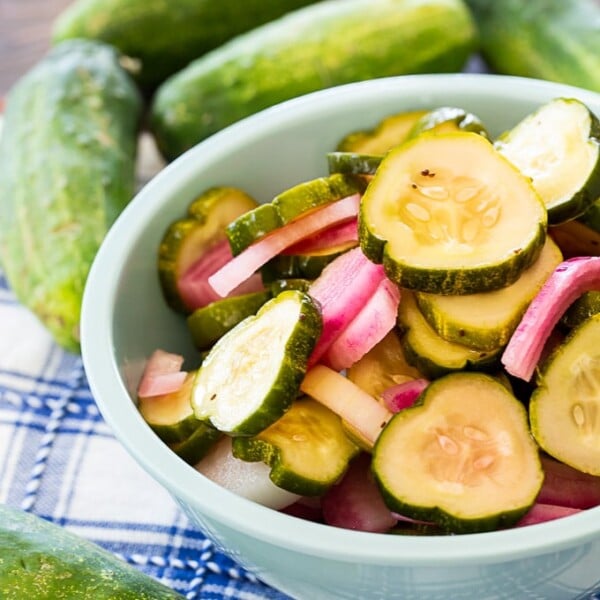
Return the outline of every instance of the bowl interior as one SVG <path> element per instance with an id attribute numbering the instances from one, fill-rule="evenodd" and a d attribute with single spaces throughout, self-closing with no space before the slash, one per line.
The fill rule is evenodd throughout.
<path id="1" fill-rule="evenodd" d="M 196 146 L 159 173 L 126 208 L 107 236 L 90 271 L 84 299 L 82 322 L 82 350 L 87 376 L 101 412 L 117 436 L 138 462 L 179 500 L 237 530 L 284 547 L 291 545 L 306 552 L 393 564 L 405 562 L 448 563 L 474 558 L 485 561 L 504 555 L 514 558 L 553 543 L 554 549 L 596 536 L 600 526 L 596 509 L 568 519 L 568 526 L 558 521 L 529 529 L 463 536 L 451 539 L 411 538 L 410 544 L 399 536 L 385 536 L 339 530 L 294 519 L 241 499 L 209 482 L 169 451 L 141 420 L 132 400 L 145 361 L 155 348 L 181 353 L 193 361 L 195 354 L 183 318 L 171 312 L 162 298 L 156 271 L 157 246 L 168 223 L 183 215 L 188 204 L 198 194 L 212 185 L 239 185 L 260 201 L 267 201 L 288 186 L 327 173 L 325 155 L 349 131 L 373 127 L 382 117 L 408 109 L 458 106 L 476 113 L 494 135 L 504 131 L 542 103 L 558 96 L 578 97 L 600 115 L 600 97 L 594 93 L 540 81 L 489 75 L 448 75 L 417 75 L 363 82 L 311 94 L 276 106 L 234 125 Z"/>

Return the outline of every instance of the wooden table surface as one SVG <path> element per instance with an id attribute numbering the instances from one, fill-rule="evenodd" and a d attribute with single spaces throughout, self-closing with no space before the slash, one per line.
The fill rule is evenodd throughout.
<path id="1" fill-rule="evenodd" d="M 48 49 L 52 24 L 57 15 L 74 0 L 0 0 L 0 97 L 5 96 L 17 79 L 42 57 Z"/>

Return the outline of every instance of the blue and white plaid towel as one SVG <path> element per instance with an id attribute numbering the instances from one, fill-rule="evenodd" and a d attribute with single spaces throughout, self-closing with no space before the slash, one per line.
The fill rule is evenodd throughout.
<path id="1" fill-rule="evenodd" d="M 22 508 L 97 543 L 149 575 L 171 587 L 189 599 L 284 600 L 286 596 L 269 588 L 216 549 L 211 542 L 191 524 L 172 499 L 127 453 L 114 437 L 98 411 L 88 386 L 80 357 L 65 352 L 56 346 L 34 316 L 16 302 L 0 272 L 0 503 Z"/>

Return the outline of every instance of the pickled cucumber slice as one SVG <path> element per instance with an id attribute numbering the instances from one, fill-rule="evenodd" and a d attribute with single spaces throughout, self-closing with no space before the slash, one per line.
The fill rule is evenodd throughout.
<path id="1" fill-rule="evenodd" d="M 227 226 L 226 232 L 233 254 L 237 255 L 247 247 L 268 233 L 321 206 L 364 191 L 366 183 L 363 178 L 355 176 L 337 173 L 326 177 L 322 177 L 303 182 L 284 191 L 273 199 L 270 203 L 262 205 L 233 221 Z"/>
<path id="2" fill-rule="evenodd" d="M 499 290 L 465 295 L 444 295 L 416 293 L 417 304 L 428 322 L 439 335 L 449 341 L 482 350 L 494 350 L 506 344 L 529 304 L 547 279 L 562 260 L 562 255 L 556 244 L 548 237 L 539 257 L 514 283 Z"/>
<path id="3" fill-rule="evenodd" d="M 530 436 L 525 408 L 504 386 L 492 377 L 478 373 L 457 373 L 448 375 L 430 383 L 415 406 L 399 412 L 389 421 L 376 442 L 373 454 L 373 471 L 387 505 L 396 512 L 420 520 L 436 523 L 444 530 L 457 533 L 490 531 L 515 524 L 534 503 L 543 481 L 543 472 L 536 445 Z"/>
<path id="4" fill-rule="evenodd" d="M 419 309 L 413 294 L 405 290 L 402 294 L 398 315 L 398 326 L 402 333 L 401 342 L 407 362 L 413 366 L 427 378 L 432 379 L 452 372 L 464 370 L 480 370 L 489 371 L 495 369 L 499 364 L 502 347 L 490 350 L 477 350 L 467 346 L 446 340 L 440 336 L 429 324 Z"/>
<path id="5" fill-rule="evenodd" d="M 600 121 L 580 100 L 568 98 L 555 98 L 527 116 L 511 130 L 502 135 L 495 143 L 495 147 L 527 176 L 531 178 L 534 186 L 547 207 L 549 224 L 555 224 L 567 221 L 583 214 L 600 196 Z"/>
<path id="6" fill-rule="evenodd" d="M 529 413 L 532 433 L 539 445 L 550 455 L 579 470 L 596 476 L 600 475 L 600 351 L 597 343 L 600 338 L 600 314 L 595 314 L 573 330 L 542 366 L 537 378 L 537 387 L 530 398 Z"/>
<path id="7" fill-rule="evenodd" d="M 547 220 L 545 208 L 528 179 L 495 150 L 491 143 L 480 135 L 469 131 L 443 134 L 424 133 L 387 154 L 369 185 L 362 199 L 359 220 L 360 245 L 366 255 L 375 262 L 383 263 L 387 276 L 402 287 L 436 294 L 468 294 L 498 289 L 516 281 L 522 272 L 538 258 L 545 239 Z"/>
<path id="8" fill-rule="evenodd" d="M 232 448 L 235 457 L 248 461 L 262 461 L 271 467 L 270 478 L 278 486 L 291 492 L 306 496 L 317 496 L 322 494 L 337 481 L 345 472 L 351 459 L 359 452 L 359 448 L 346 436 L 339 416 L 320 403 L 307 397 L 297 399 L 283 416 L 267 428 L 254 437 L 234 437 Z"/>
<path id="9" fill-rule="evenodd" d="M 340 173 L 358 175 L 374 175 L 383 158 L 383 155 L 375 155 L 350 152 L 332 152 L 327 154 L 327 158 L 328 168 L 330 173 Z"/>
<path id="10" fill-rule="evenodd" d="M 191 404 L 191 396 L 195 372 L 189 372 L 182 386 L 178 391 L 158 396 L 138 397 L 138 410 L 145 421 L 162 440 L 168 443 L 180 442 L 190 436 L 198 426 L 199 420 L 195 417 Z"/>
<path id="11" fill-rule="evenodd" d="M 341 152 L 352 152 L 365 154 L 382 155 L 394 147 L 404 142 L 416 121 L 426 114 L 428 110 L 416 110 L 403 112 L 389 116 L 383 119 L 372 129 L 355 131 L 348 134 L 338 143 L 337 150 Z"/>
<path id="12" fill-rule="evenodd" d="M 187 324 L 195 346 L 200 350 L 207 350 L 225 334 L 245 318 L 256 313 L 262 305 L 270 299 L 271 294 L 265 291 L 239 295 L 219 300 L 196 310 L 187 318 Z"/>
<path id="13" fill-rule="evenodd" d="M 409 139 L 427 131 L 438 133 L 445 133 L 457 131 L 468 131 L 473 132 L 488 138 L 490 137 L 484 124 L 476 115 L 461 108 L 448 106 L 434 109 L 425 114 L 415 122 L 408 135 Z"/>
<path id="14" fill-rule="evenodd" d="M 234 435 L 255 435 L 282 416 L 296 398 L 310 355 L 321 332 L 321 317 L 318 307 L 306 293 L 290 290 L 280 294 L 263 305 L 255 315 L 246 318 L 227 333 L 214 345 L 202 364 L 195 379 L 192 395 L 192 406 L 197 419 L 208 419 L 218 430 Z"/>
<path id="15" fill-rule="evenodd" d="M 160 243 L 158 254 L 158 269 L 161 286 L 166 300 L 173 309 L 186 313 L 190 310 L 179 293 L 178 282 L 182 275 L 208 250 L 226 239 L 225 228 L 234 219 L 257 206 L 257 202 L 242 190 L 234 187 L 221 186 L 208 189 L 199 196 L 189 205 L 187 217 L 174 221 L 167 229 Z"/>

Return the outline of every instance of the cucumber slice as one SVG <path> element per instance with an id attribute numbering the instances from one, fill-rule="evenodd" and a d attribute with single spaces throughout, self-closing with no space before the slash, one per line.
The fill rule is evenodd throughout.
<path id="1" fill-rule="evenodd" d="M 380 155 L 365 154 L 350 152 L 332 152 L 326 154 L 328 167 L 330 173 L 338 173 L 358 175 L 374 175 L 384 156 Z"/>
<path id="2" fill-rule="evenodd" d="M 138 398 L 138 409 L 142 417 L 158 436 L 167 443 L 174 443 L 182 441 L 191 435 L 198 427 L 201 422 L 195 417 L 191 404 L 191 395 L 195 376 L 195 372 L 189 372 L 182 386 L 178 391 L 158 396 Z"/>
<path id="3" fill-rule="evenodd" d="M 408 363 L 397 331 L 392 330 L 386 337 L 347 370 L 346 375 L 352 382 L 371 395 L 381 401 L 381 396 L 384 391 L 399 384 L 415 379 L 420 379 L 424 375 L 417 369 Z M 401 296 L 401 303 L 404 302 L 404 296 Z"/>
<path id="4" fill-rule="evenodd" d="M 277 280 L 286 279 L 299 279 L 314 280 L 319 276 L 325 267 L 343 253 L 334 250 L 331 254 L 303 255 L 288 255 L 280 254 L 261 267 L 260 271 L 263 283 L 269 284 Z"/>
<path id="5" fill-rule="evenodd" d="M 224 186 L 207 189 L 188 206 L 188 216 L 172 223 L 167 229 L 160 244 L 158 254 L 158 269 L 161 286 L 166 300 L 172 308 L 185 313 L 189 313 L 189 308 L 183 300 L 178 289 L 178 282 L 182 275 L 210 248 L 225 239 L 225 228 L 234 219 L 257 206 L 256 201 L 243 191 L 237 188 Z"/>
<path id="6" fill-rule="evenodd" d="M 227 228 L 227 236 L 234 255 L 238 254 L 247 247 L 268 233 L 290 222 L 304 214 L 321 206 L 364 191 L 366 183 L 363 178 L 355 176 L 336 173 L 327 177 L 318 178 L 301 183 L 286 190 L 277 196 L 269 203 L 258 207 L 230 223 Z"/>
<path id="7" fill-rule="evenodd" d="M 475 373 L 455 373 L 431 382 L 419 399 L 419 404 L 396 413 L 379 436 L 373 451 L 373 472 L 388 506 L 394 511 L 415 519 L 436 523 L 445 530 L 457 533 L 489 531 L 515 524 L 534 503 L 543 481 L 543 472 L 537 447 L 530 436 L 525 408 L 501 383 L 487 375 Z"/>
<path id="8" fill-rule="evenodd" d="M 412 138 L 426 131 L 430 131 L 436 133 L 445 133 L 459 131 L 468 131 L 473 132 L 488 138 L 490 137 L 485 126 L 477 116 L 458 107 L 439 107 L 425 114 L 419 118 L 411 129 L 408 135 L 408 139 Z"/>
<path id="9" fill-rule="evenodd" d="M 383 155 L 394 147 L 404 142 L 416 121 L 429 111 L 423 110 L 403 112 L 388 116 L 379 122 L 374 129 L 356 131 L 349 133 L 338 143 L 337 150 L 341 152 L 351 152 L 364 154 Z"/>
<path id="10" fill-rule="evenodd" d="M 283 416 L 255 437 L 237 437 L 233 439 L 232 450 L 235 457 L 247 461 L 262 461 L 271 467 L 270 478 L 278 486 L 291 492 L 306 496 L 319 496 L 340 479 L 346 470 L 350 461 L 359 451 L 358 447 L 346 436 L 339 416 L 326 407 L 312 399 L 306 397 L 297 399 Z"/>
<path id="11" fill-rule="evenodd" d="M 586 320 L 569 334 L 563 343 L 554 350 L 542 366 L 537 377 L 537 386 L 530 399 L 529 412 L 532 434 L 540 446 L 550 455 L 582 472 L 598 476 L 600 472 L 600 438 L 599 434 L 600 416 L 600 354 L 598 350 L 598 340 L 600 336 L 600 313 Z"/>
<path id="12" fill-rule="evenodd" d="M 194 465 L 207 455 L 209 451 L 221 438 L 223 434 L 206 421 L 198 421 L 198 426 L 194 432 L 187 438 L 179 442 L 168 444 L 172 451 L 190 465 Z"/>
<path id="13" fill-rule="evenodd" d="M 228 332 L 215 344 L 202 364 L 195 379 L 192 395 L 192 404 L 196 417 L 201 420 L 208 419 L 218 430 L 235 435 L 256 435 L 283 415 L 297 396 L 309 357 L 321 332 L 321 319 L 319 309 L 310 296 L 299 291 L 290 290 L 280 294 L 263 305 L 256 315 L 248 317 Z"/>
<path id="14" fill-rule="evenodd" d="M 403 290 L 398 313 L 398 324 L 402 334 L 401 341 L 407 362 L 413 366 L 428 379 L 434 379 L 451 372 L 465 370 L 492 370 L 498 367 L 502 348 L 498 348 L 491 350 L 477 350 L 464 345 L 446 340 L 440 336 L 429 324 L 419 309 L 414 295 L 407 290 Z"/>
<path id="15" fill-rule="evenodd" d="M 556 244 L 548 237 L 539 257 L 532 266 L 525 270 L 516 282 L 499 290 L 476 294 L 445 296 L 434 294 L 416 293 L 416 298 L 419 308 L 428 322 L 438 334 L 446 340 L 481 350 L 494 350 L 506 344 L 519 322 L 527 307 L 547 279 L 562 260 L 562 255 Z"/>
<path id="16" fill-rule="evenodd" d="M 207 350 L 225 334 L 245 318 L 256 313 L 262 305 L 268 301 L 272 295 L 268 292 L 256 292 L 222 299 L 194 311 L 187 319 L 187 324 L 195 346 L 200 350 Z"/>
<path id="17" fill-rule="evenodd" d="M 309 279 L 299 278 L 288 278 L 286 279 L 278 279 L 269 284 L 269 288 L 270 294 L 274 297 L 287 290 L 298 290 L 304 292 L 308 292 L 311 282 Z"/>
<path id="18" fill-rule="evenodd" d="M 583 294 L 571 304 L 561 318 L 561 324 L 569 330 L 571 330 L 582 324 L 585 320 L 594 315 L 600 313 L 600 291 L 590 291 Z"/>
<path id="19" fill-rule="evenodd" d="M 544 243 L 547 225 L 545 208 L 528 180 L 483 137 L 471 132 L 437 134 L 426 132 L 387 154 L 369 185 L 362 199 L 359 220 L 360 245 L 366 255 L 375 262 L 382 263 L 389 278 L 402 287 L 436 294 L 468 294 L 498 289 L 514 282 L 526 268 L 536 260 Z"/>
<path id="20" fill-rule="evenodd" d="M 495 143 L 495 147 L 527 176 L 532 179 L 533 185 L 547 207 L 549 224 L 556 224 L 567 221 L 583 214 L 600 196 L 600 123 L 595 115 L 579 100 L 566 98 L 556 98 L 526 117 L 511 130 L 502 135 Z"/>

